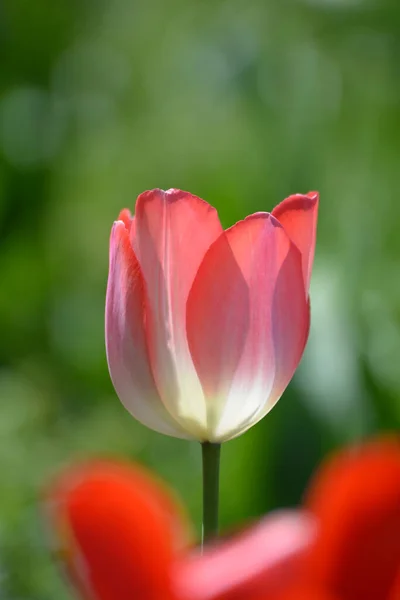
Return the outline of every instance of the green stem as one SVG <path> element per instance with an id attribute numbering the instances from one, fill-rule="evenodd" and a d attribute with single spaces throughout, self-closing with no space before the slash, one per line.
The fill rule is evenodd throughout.
<path id="1" fill-rule="evenodd" d="M 219 479 L 220 453 L 221 445 L 205 442 L 202 445 L 203 480 L 203 517 L 202 540 L 202 548 L 207 541 L 218 535 L 219 488 Z"/>

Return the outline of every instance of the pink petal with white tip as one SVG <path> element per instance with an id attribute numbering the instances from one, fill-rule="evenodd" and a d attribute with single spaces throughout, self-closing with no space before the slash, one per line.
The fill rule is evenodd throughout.
<path id="1" fill-rule="evenodd" d="M 144 425 L 162 433 L 182 438 L 189 437 L 167 412 L 159 396 L 150 367 L 145 332 L 143 305 L 144 301 L 144 288 L 140 267 L 131 246 L 126 223 L 129 223 L 127 213 L 123 221 L 117 221 L 113 226 L 110 242 L 110 264 L 106 303 L 106 345 L 109 370 L 115 389 L 122 403 L 129 412 Z"/>
<path id="2" fill-rule="evenodd" d="M 291 378 L 303 352 L 309 325 L 309 311 L 304 289 L 300 251 L 291 241 L 278 221 L 268 213 L 256 213 L 232 227 L 211 246 L 200 267 L 190 293 L 187 308 L 187 328 L 190 350 L 207 399 L 208 423 L 211 441 L 224 441 L 239 435 L 258 421 L 273 407 Z"/>
<path id="3" fill-rule="evenodd" d="M 206 408 L 203 391 L 193 364 L 186 337 L 186 304 L 190 289 L 201 262 L 209 247 L 223 231 L 215 209 L 199 198 L 188 193 L 173 189 L 168 191 L 156 190 L 143 193 L 138 197 L 135 213 L 135 232 L 132 243 L 140 264 L 146 288 L 147 338 L 153 374 L 162 399 L 169 412 L 195 437 L 201 439 L 205 436 Z"/>
<path id="4" fill-rule="evenodd" d="M 306 292 L 308 294 L 314 257 L 316 238 L 316 230 L 318 213 L 319 197 L 318 192 L 311 192 L 306 195 L 297 194 L 288 197 L 275 207 L 272 213 L 283 226 L 288 235 L 294 243 L 299 249 L 302 255 L 302 260 L 303 274 Z"/>

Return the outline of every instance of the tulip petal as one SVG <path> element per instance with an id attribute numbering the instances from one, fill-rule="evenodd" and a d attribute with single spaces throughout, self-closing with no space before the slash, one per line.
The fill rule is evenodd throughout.
<path id="1" fill-rule="evenodd" d="M 47 513 L 54 535 L 57 553 L 70 580 L 85 599 L 106 600 L 161 600 L 169 600 L 175 597 L 172 591 L 171 571 L 174 563 L 187 541 L 187 535 L 182 516 L 177 506 L 163 486 L 151 478 L 141 468 L 110 462 L 94 462 L 70 469 L 63 473 L 51 488 L 47 496 Z"/>
<path id="2" fill-rule="evenodd" d="M 201 556 L 195 555 L 184 564 L 180 566 L 176 576 L 177 587 L 181 592 L 183 598 L 194 600 L 235 600 L 255 598 L 269 598 L 292 583 L 297 577 L 301 559 L 305 551 L 314 540 L 316 530 L 313 518 L 304 511 L 283 511 L 264 518 L 259 524 L 229 541 L 223 542 L 208 550 Z"/>
<path id="3" fill-rule="evenodd" d="M 294 586 L 282 593 L 268 597 L 268 600 L 341 600 L 340 598 L 328 591 L 313 587 Z M 245 600 L 267 600 L 265 596 L 260 596 L 259 596 Z"/>
<path id="4" fill-rule="evenodd" d="M 393 586 L 391 588 L 391 592 L 390 592 L 388 600 L 398 600 L 400 597 L 400 564 L 399 567 Z"/>
<path id="5" fill-rule="evenodd" d="M 311 192 L 306 195 L 297 194 L 288 197 L 275 207 L 272 213 L 283 226 L 288 235 L 299 249 L 302 255 L 303 274 L 306 292 L 308 294 L 314 257 L 319 198 L 318 192 Z"/>
<path id="6" fill-rule="evenodd" d="M 211 441 L 224 441 L 242 433 L 263 417 L 275 404 L 291 379 L 303 352 L 309 329 L 309 311 L 304 291 L 300 253 L 277 220 L 267 213 L 257 213 L 238 223 L 223 234 L 209 249 L 199 269 L 190 293 L 187 306 L 187 334 L 192 357 L 205 392 L 214 429 Z"/>
<path id="7" fill-rule="evenodd" d="M 144 292 L 141 271 L 129 240 L 129 232 L 123 221 L 117 221 L 113 227 L 110 242 L 110 263 L 106 305 L 106 349 L 110 374 L 116 391 L 123 405 L 134 417 L 148 427 L 165 434 L 183 438 L 187 437 L 179 425 L 171 418 L 160 399 L 149 364 L 148 351 L 146 343 L 143 308 L 144 300 Z"/>
<path id="8" fill-rule="evenodd" d="M 186 304 L 190 288 L 203 257 L 211 244 L 223 232 L 216 210 L 199 198 L 179 190 L 154 190 L 138 196 L 135 213 L 135 233 L 132 243 L 140 264 L 147 290 L 146 308 L 147 318 L 146 324 L 148 345 L 153 373 L 163 401 L 168 409 L 193 437 L 200 439 L 205 435 L 206 412 L 203 392 L 191 358 L 186 336 Z"/>
<path id="9" fill-rule="evenodd" d="M 335 457 L 318 473 L 308 495 L 307 506 L 320 521 L 320 532 L 305 565 L 310 580 L 331 590 L 344 600 L 374 600 L 388 598 L 400 564 L 400 442 L 396 439 L 387 438 L 375 441 L 357 449 L 347 450 Z"/>
<path id="10" fill-rule="evenodd" d="M 129 209 L 122 209 L 120 213 L 117 220 L 123 222 L 128 230 L 130 230 L 132 224 L 133 218 Z"/>

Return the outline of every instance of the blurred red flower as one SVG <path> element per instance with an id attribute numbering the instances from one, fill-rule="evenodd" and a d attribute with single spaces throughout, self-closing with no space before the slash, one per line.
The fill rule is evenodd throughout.
<path id="1" fill-rule="evenodd" d="M 51 487 L 47 495 L 48 514 L 61 560 L 66 568 L 68 577 L 85 600 L 400 600 L 400 444 L 395 438 L 383 438 L 359 447 L 340 452 L 321 467 L 310 486 L 303 509 L 272 514 L 238 536 L 220 542 L 200 553 L 191 546 L 190 530 L 179 503 L 163 485 L 139 466 L 107 462 L 88 463 L 66 470 Z"/>

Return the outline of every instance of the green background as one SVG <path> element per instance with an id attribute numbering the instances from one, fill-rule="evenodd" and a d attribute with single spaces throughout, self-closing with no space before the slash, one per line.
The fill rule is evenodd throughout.
<path id="1" fill-rule="evenodd" d="M 276 507 L 298 503 L 312 470 L 329 449 L 400 424 L 400 256 L 398 179 L 400 142 L 400 11 L 392 0 L 215 1 L 173 0 L 3 0 L 0 6 L 0 596 L 5 600 L 64 600 L 70 596 L 49 556 L 40 516 L 39 494 L 51 475 L 72 460 L 96 454 L 129 457 L 149 465 L 179 492 L 198 527 L 201 512 L 200 451 L 197 445 L 159 436 L 136 423 L 120 405 L 109 380 L 105 356 L 103 326 L 110 226 L 123 206 L 133 209 L 136 196 L 145 189 L 179 187 L 203 197 L 217 207 L 226 227 L 253 211 L 269 210 L 288 194 L 318 189 L 321 195 L 318 241 L 312 285 L 312 330 L 304 360 L 283 398 L 265 421 L 222 449 L 222 524 L 227 530 Z"/>

